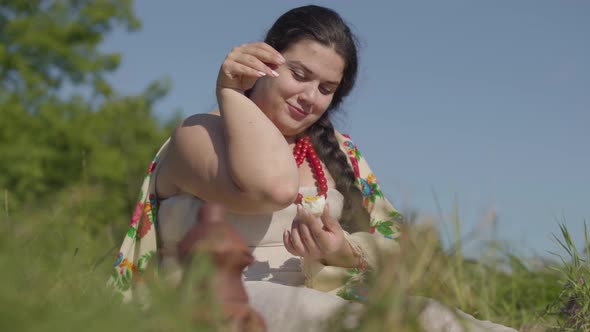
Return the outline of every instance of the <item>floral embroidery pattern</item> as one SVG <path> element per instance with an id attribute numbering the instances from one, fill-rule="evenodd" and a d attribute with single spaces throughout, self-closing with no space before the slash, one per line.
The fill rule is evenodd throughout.
<path id="1" fill-rule="evenodd" d="M 371 226 L 367 232 L 374 234 L 376 230 L 385 237 L 389 239 L 393 239 L 393 235 L 397 232 L 397 224 L 403 221 L 403 217 L 399 212 L 395 211 L 391 211 L 389 214 L 390 219 L 386 220 L 371 220 Z"/>
<path id="2" fill-rule="evenodd" d="M 135 227 L 138 225 L 143 213 L 144 207 L 144 205 L 142 201 L 140 200 L 136 205 L 135 209 L 132 216 L 130 224 L 131 227 Z"/>
<path id="3" fill-rule="evenodd" d="M 399 224 L 403 219 L 400 213 L 395 210 L 384 196 L 382 192 L 375 176 L 362 156 L 359 150 L 354 144 L 350 136 L 342 135 L 345 139 L 341 139 L 342 149 L 348 157 L 350 164 L 354 171 L 356 179 L 356 183 L 363 197 L 363 205 L 370 214 L 370 227 L 367 232 L 378 236 L 382 236 L 389 240 L 396 241 L 399 235 Z M 347 270 L 349 276 L 345 281 L 344 287 L 337 294 L 347 300 L 361 302 L 366 301 L 368 275 L 374 272 L 370 268 L 366 270 L 361 270 L 357 268 Z"/>
<path id="4" fill-rule="evenodd" d="M 128 231 L 120 250 L 117 255 L 109 283 L 123 295 L 124 300 L 131 300 L 133 295 L 132 291 L 134 283 L 142 282 L 147 268 L 157 249 L 156 229 L 157 225 L 157 199 L 155 195 L 155 186 L 152 177 L 160 155 L 167 147 L 168 141 L 162 147 L 148 168 L 130 223 Z M 371 227 L 367 232 L 396 241 L 399 233 L 399 223 L 402 219 L 400 214 L 394 209 L 384 196 L 379 187 L 377 180 L 358 149 L 353 143 L 349 136 L 339 137 L 341 148 L 347 156 L 356 178 L 356 184 L 363 194 L 363 204 L 371 218 Z M 349 277 L 339 295 L 353 301 L 366 301 L 366 276 L 372 270 L 348 269 Z M 337 138 L 341 135 L 337 132 Z"/>
<path id="5" fill-rule="evenodd" d="M 133 272 L 136 271 L 136 267 L 128 260 L 125 257 L 120 263 L 115 265 L 112 277 L 115 281 L 115 284 L 119 290 L 126 290 L 130 288 L 132 283 Z M 119 253 L 120 257 L 122 253 Z"/>
<path id="6" fill-rule="evenodd" d="M 370 173 L 366 179 L 360 178 L 359 179 L 361 183 L 361 192 L 363 193 L 364 199 L 363 203 L 366 208 L 368 208 L 370 203 L 375 203 L 376 198 L 383 198 L 383 195 L 380 189 L 376 179 L 373 173 Z"/>
<path id="7" fill-rule="evenodd" d="M 346 300 L 358 302 L 363 302 L 367 301 L 368 288 L 364 280 L 366 276 L 364 274 L 361 270 L 357 269 L 347 269 L 347 275 L 344 282 L 346 286 L 338 291 L 336 294 Z"/>
<path id="8" fill-rule="evenodd" d="M 353 143 L 349 135 L 344 134 L 343 136 L 347 138 L 347 140 L 343 142 L 346 152 L 354 172 L 355 176 L 358 180 L 360 177 L 360 172 L 359 168 L 358 161 L 361 160 L 362 156 L 360 152 Z M 359 184 L 357 181 L 357 185 Z"/>
<path id="9" fill-rule="evenodd" d="M 123 253 L 121 252 L 119 252 L 117 256 L 117 258 L 114 264 L 115 268 L 117 266 L 122 262 L 123 258 Z"/>
<path id="10" fill-rule="evenodd" d="M 137 271 L 142 272 L 146 270 L 147 264 L 149 260 L 155 253 L 155 251 L 151 251 L 145 254 L 138 260 Z"/>
<path id="11" fill-rule="evenodd" d="M 152 175 L 156 166 L 157 158 L 162 149 L 161 149 L 149 166 L 133 213 L 125 239 L 117 256 L 109 282 L 113 286 L 125 297 L 129 299 L 131 295 L 130 291 L 134 283 L 143 281 L 143 272 L 145 272 L 150 259 L 156 251 L 155 230 L 156 211 L 156 197 L 153 192 L 153 184 L 151 180 Z M 138 259 L 136 256 L 136 251 L 139 255 Z"/>
<path id="12" fill-rule="evenodd" d="M 144 219 L 139 228 L 137 235 L 140 239 L 141 238 L 145 237 L 152 227 L 151 228 L 152 222 L 148 222 Z M 147 217 L 146 218 L 147 220 Z"/>

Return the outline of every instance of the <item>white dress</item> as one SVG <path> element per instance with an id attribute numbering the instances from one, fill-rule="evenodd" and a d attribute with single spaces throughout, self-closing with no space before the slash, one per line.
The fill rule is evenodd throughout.
<path id="1" fill-rule="evenodd" d="M 296 214 L 296 206 L 293 204 L 272 214 L 251 216 L 232 214 L 228 214 L 228 221 L 249 245 L 256 261 L 243 271 L 243 278 L 251 305 L 264 317 L 269 331 L 322 331 L 324 322 L 333 314 L 349 302 L 334 294 L 304 287 L 304 274 L 302 270 L 300 257 L 291 255 L 283 245 L 283 231 L 289 229 Z M 162 258 L 160 266 L 164 276 L 172 283 L 180 282 L 183 271 L 174 254 L 177 245 L 196 220 L 197 213 L 202 201 L 192 195 L 183 194 L 170 197 L 161 201 L 158 212 L 158 233 L 162 248 L 171 253 Z M 453 332 L 466 331 L 462 326 L 467 326 L 470 331 L 493 331 L 512 332 L 516 330 L 486 321 L 480 321 L 460 311 L 448 309 L 436 301 L 429 299 L 422 299 L 428 303 L 420 318 L 422 325 L 428 331 Z M 330 189 L 326 195 L 332 217 L 339 219 L 342 211 L 343 197 L 336 189 Z M 299 189 L 303 195 L 315 195 L 315 188 L 305 187 Z M 363 308 L 362 304 L 354 304 L 353 310 L 360 314 Z M 350 324 L 354 325 L 355 317 L 352 315 Z M 461 323 L 457 317 L 461 317 Z"/>

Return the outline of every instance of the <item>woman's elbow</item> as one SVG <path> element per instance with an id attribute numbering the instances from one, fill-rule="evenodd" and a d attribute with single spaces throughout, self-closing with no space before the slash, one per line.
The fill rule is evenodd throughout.
<path id="1" fill-rule="evenodd" d="M 251 196 L 254 201 L 261 202 L 261 207 L 264 206 L 264 210 L 268 210 L 277 211 L 287 207 L 295 201 L 299 190 L 299 182 L 298 177 L 288 179 L 287 181 L 282 178 L 274 179 L 269 179 L 262 184 L 255 192 L 251 192 Z"/>
<path id="2" fill-rule="evenodd" d="M 268 197 L 266 198 L 270 201 L 280 209 L 282 209 L 288 206 L 293 203 L 296 199 L 299 189 L 297 184 L 290 183 L 286 182 L 276 182 L 267 192 Z"/>

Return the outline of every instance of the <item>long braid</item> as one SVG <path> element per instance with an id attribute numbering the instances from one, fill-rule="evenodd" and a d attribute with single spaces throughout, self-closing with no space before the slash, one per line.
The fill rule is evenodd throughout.
<path id="1" fill-rule="evenodd" d="M 362 204 L 362 194 L 355 184 L 355 180 L 354 171 L 348 163 L 346 154 L 341 150 L 334 132 L 334 128 L 328 116 L 329 112 L 325 112 L 307 131 L 311 141 L 319 157 L 324 163 L 335 181 L 337 190 L 342 193 L 345 198 L 340 222 L 343 228 L 348 232 L 361 231 L 366 231 L 369 226 L 369 216 Z"/>
<path id="2" fill-rule="evenodd" d="M 347 231 L 367 230 L 369 225 L 369 216 L 362 205 L 363 199 L 361 192 L 355 185 L 354 172 L 348 163 L 346 154 L 342 152 L 335 136 L 333 126 L 329 119 L 329 114 L 336 110 L 346 96 L 348 96 L 355 83 L 358 69 L 358 53 L 355 36 L 339 14 L 331 9 L 314 5 L 310 5 L 292 9 L 280 17 L 269 30 L 264 41 L 273 48 L 282 53 L 294 44 L 303 40 L 310 40 L 332 49 L 344 60 L 345 64 L 340 82 L 333 96 L 329 107 L 319 120 L 306 130 L 309 135 L 319 157 L 327 167 L 329 173 L 334 177 L 337 189 L 344 195 L 345 199 L 341 223 Z"/>

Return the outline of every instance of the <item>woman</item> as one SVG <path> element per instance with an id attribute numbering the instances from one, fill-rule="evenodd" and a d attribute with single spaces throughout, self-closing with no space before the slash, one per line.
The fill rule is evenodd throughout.
<path id="1" fill-rule="evenodd" d="M 348 302 L 335 293 L 352 297 L 359 295 L 343 286 L 343 280 L 350 275 L 376 266 L 379 253 L 395 250 L 399 216 L 381 193 L 374 176 L 350 139 L 334 130 L 329 118 L 354 86 L 358 66 L 357 51 L 352 33 L 336 12 L 316 5 L 292 9 L 280 17 L 270 29 L 263 43 L 244 44 L 232 50 L 221 65 L 216 87 L 219 109 L 208 114 L 192 115 L 181 124 L 161 150 L 150 168 L 130 230 L 115 265 L 113 281 L 120 289 L 129 290 L 132 271 L 144 271 L 148 260 L 155 251 L 154 218 L 158 219 L 158 250 L 162 254 L 160 268 L 172 283 L 179 282 L 183 272 L 177 253 L 179 243 L 197 220 L 197 211 L 203 202 L 221 203 L 231 212 L 227 220 L 249 245 L 256 260 L 244 271 L 243 276 L 252 304 L 264 317 L 270 330 L 303 330 L 303 322 L 311 322 L 306 328 L 320 328 L 320 322 Z M 451 320 L 452 313 L 437 308 L 434 319 Z M 455 321 L 448 331 L 461 326 Z M 156 217 L 154 206 L 160 206 Z M 434 328 L 436 323 L 424 322 Z"/>

